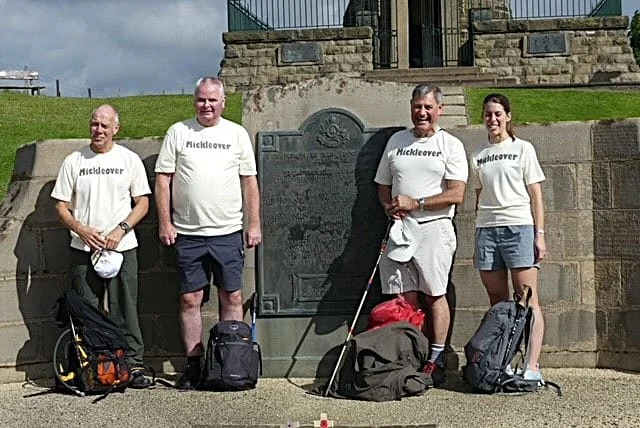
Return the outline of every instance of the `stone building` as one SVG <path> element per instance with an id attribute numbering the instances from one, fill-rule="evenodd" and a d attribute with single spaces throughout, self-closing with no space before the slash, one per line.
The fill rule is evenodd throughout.
<path id="1" fill-rule="evenodd" d="M 411 82 L 429 80 L 443 83 L 524 85 L 640 82 L 640 69 L 635 62 L 627 34 L 629 19 L 621 15 L 620 0 L 573 0 L 544 2 L 540 0 L 353 0 L 318 1 L 314 4 L 334 8 L 328 13 L 318 5 L 318 10 L 297 9 L 291 0 L 260 2 L 261 8 L 256 9 L 251 1 L 228 0 L 229 31 L 223 35 L 225 54 L 220 74 L 231 89 L 248 89 L 262 85 L 283 84 L 340 73 L 355 77 L 364 76 L 373 79 Z M 288 10 L 284 16 L 274 11 Z"/>

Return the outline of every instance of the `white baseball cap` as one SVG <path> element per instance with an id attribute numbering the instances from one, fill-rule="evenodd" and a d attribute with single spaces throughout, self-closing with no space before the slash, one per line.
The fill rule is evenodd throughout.
<path id="1" fill-rule="evenodd" d="M 403 263 L 411 260 L 418 246 L 420 235 L 420 226 L 417 220 L 412 216 L 408 215 L 401 219 L 396 219 L 393 224 L 389 232 L 389 238 L 387 246 L 387 256 L 392 260 Z"/>
<path id="2" fill-rule="evenodd" d="M 122 253 L 112 250 L 102 249 L 104 250 L 97 250 L 92 254 L 91 259 L 95 272 L 102 278 L 107 279 L 115 277 L 118 273 L 122 265 L 123 259 Z"/>

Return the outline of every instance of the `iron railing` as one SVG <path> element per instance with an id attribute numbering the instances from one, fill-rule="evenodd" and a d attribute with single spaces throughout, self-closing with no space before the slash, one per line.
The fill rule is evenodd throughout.
<path id="1" fill-rule="evenodd" d="M 296 29 L 344 27 L 346 21 L 352 20 L 357 16 L 365 17 L 371 14 L 378 14 L 396 0 L 227 0 L 228 12 L 228 31 Z M 507 10 L 511 19 L 530 19 L 572 17 L 583 17 L 601 15 L 621 16 L 621 0 L 467 0 L 467 9 Z M 438 0 L 409 0 L 409 8 L 421 1 L 430 3 Z M 441 3 L 450 3 L 449 8 L 457 3 L 442 0 Z"/>

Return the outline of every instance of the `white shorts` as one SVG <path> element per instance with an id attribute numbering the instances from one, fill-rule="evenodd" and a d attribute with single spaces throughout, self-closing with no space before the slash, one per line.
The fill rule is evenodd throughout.
<path id="1" fill-rule="evenodd" d="M 397 294 L 412 291 L 421 291 L 427 295 L 436 297 L 446 294 L 450 270 L 457 243 L 452 222 L 447 218 L 420 224 L 420 235 L 418 247 L 412 259 L 404 263 L 397 262 L 388 258 L 385 252 L 380 262 L 380 273 L 382 294 Z"/>

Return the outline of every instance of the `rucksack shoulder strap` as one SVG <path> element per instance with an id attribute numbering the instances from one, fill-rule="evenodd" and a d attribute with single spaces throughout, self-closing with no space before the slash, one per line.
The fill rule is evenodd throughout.
<path id="1" fill-rule="evenodd" d="M 556 392 L 558 397 L 562 397 L 563 395 L 561 389 L 561 388 L 557 383 L 545 380 L 544 383 L 543 387 L 546 389 L 548 389 L 550 387 L 554 389 L 555 389 Z"/>

